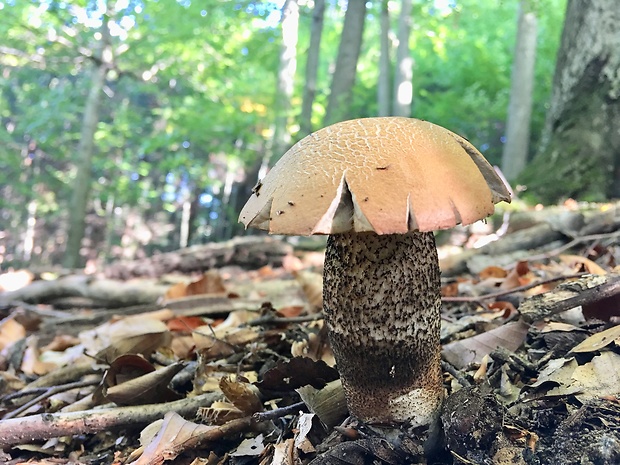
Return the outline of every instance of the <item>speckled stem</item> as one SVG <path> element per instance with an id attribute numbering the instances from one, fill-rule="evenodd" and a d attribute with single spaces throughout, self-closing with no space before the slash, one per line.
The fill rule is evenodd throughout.
<path id="1" fill-rule="evenodd" d="M 327 244 L 324 275 L 324 312 L 329 328 L 330 338 L 351 414 L 368 423 L 391 423 L 410 422 L 414 425 L 429 424 L 438 415 L 443 395 L 440 365 L 440 272 L 433 233 L 412 232 L 407 234 L 379 235 L 372 233 L 349 233 L 329 236 Z"/>

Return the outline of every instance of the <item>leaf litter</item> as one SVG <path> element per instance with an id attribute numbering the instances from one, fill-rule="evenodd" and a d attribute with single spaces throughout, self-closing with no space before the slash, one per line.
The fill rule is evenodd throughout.
<path id="1" fill-rule="evenodd" d="M 226 464 L 451 463 L 620 463 L 620 306 L 615 284 L 620 277 L 616 261 L 620 250 L 618 236 L 612 233 L 595 243 L 576 241 L 569 253 L 533 253 L 506 266 L 504 259 L 481 269 L 443 278 L 442 356 L 447 400 L 442 416 L 443 440 L 428 450 L 428 431 L 411 432 L 392 443 L 368 426 L 347 418 L 344 397 L 321 317 L 321 270 L 314 251 L 307 262 L 301 250 L 283 261 L 284 267 L 267 266 L 253 271 L 230 266 L 191 277 L 179 275 L 161 277 L 158 287 L 168 279 L 168 291 L 145 308 L 115 306 L 104 321 L 95 309 L 77 307 L 59 312 L 50 301 L 5 303 L 0 328 L 0 441 L 3 463 Z M 9 273 L 0 276 L 8 292 L 28 288 L 32 276 L 21 271 L 12 282 Z M 589 297 L 574 308 L 564 308 L 562 303 L 576 295 Z M 536 318 L 522 316 L 535 304 Z"/>

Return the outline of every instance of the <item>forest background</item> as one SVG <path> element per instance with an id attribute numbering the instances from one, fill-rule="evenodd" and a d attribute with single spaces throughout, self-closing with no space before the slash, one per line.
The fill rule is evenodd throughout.
<path id="1" fill-rule="evenodd" d="M 576 182 L 550 182 L 544 172 L 556 171 L 555 165 L 533 163 L 551 138 L 554 78 L 567 7 L 567 0 L 349 0 L 228 1 L 224 0 L 0 1 L 0 117 L 0 268 L 61 264 L 68 267 L 119 259 L 132 259 L 193 244 L 223 240 L 242 233 L 236 217 L 255 183 L 290 145 L 312 131 L 338 120 L 379 115 L 404 115 L 430 120 L 468 138 L 492 164 L 501 166 L 515 187 L 523 183 L 530 200 L 554 201 L 569 196 L 598 201 L 613 195 L 614 175 L 603 180 L 581 174 Z M 604 14 L 611 15 L 614 0 L 598 0 Z M 594 4 L 597 0 L 568 0 L 573 3 Z M 571 166 L 563 157 L 556 164 Z"/>

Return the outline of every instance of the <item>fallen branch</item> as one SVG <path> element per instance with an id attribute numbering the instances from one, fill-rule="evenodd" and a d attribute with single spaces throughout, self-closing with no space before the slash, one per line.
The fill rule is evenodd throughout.
<path id="1" fill-rule="evenodd" d="M 538 281 L 525 285 L 506 290 L 496 292 L 477 296 L 456 296 L 452 297 L 448 296 L 441 299 L 444 302 L 477 302 L 492 299 L 519 292 L 522 292 L 536 287 L 542 285 L 558 281 L 573 279 L 582 277 L 587 273 L 579 273 L 573 275 L 563 276 L 559 276 Z"/>
<path id="2" fill-rule="evenodd" d="M 611 274 L 606 276 L 590 275 L 584 276 L 575 281 L 564 283 L 553 290 L 527 299 L 521 304 L 519 311 L 523 320 L 527 323 L 538 321 L 558 313 L 586 304 L 596 302 L 620 293 L 620 275 Z"/>
<path id="3" fill-rule="evenodd" d="M 37 390 L 44 389 L 44 392 L 40 393 L 36 398 L 30 400 L 18 408 L 6 414 L 2 419 L 5 420 L 18 417 L 32 406 L 56 394 L 78 388 L 94 386 L 98 385 L 102 381 L 99 379 L 94 380 L 88 380 L 75 382 L 47 388 L 37 388 Z"/>
<path id="4" fill-rule="evenodd" d="M 173 402 L 158 404 L 90 410 L 78 412 L 33 415 L 29 417 L 0 420 L 0 447 L 26 443 L 57 437 L 99 432 L 127 427 L 141 427 L 154 421 L 163 418 L 167 412 L 174 411 L 184 417 L 192 417 L 200 407 L 208 406 L 221 397 L 221 393 L 208 393 L 202 395 Z"/>

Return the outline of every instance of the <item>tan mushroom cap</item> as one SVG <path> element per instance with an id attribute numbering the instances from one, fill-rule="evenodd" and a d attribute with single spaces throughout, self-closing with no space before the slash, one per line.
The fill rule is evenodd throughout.
<path id="1" fill-rule="evenodd" d="M 242 210 L 239 219 L 246 227 L 254 227 L 278 234 L 304 235 L 372 231 L 381 234 L 403 233 L 414 230 L 425 231 L 449 228 L 459 224 L 470 224 L 493 213 L 495 203 L 502 201 L 510 202 L 510 195 L 505 185 L 488 162 L 468 141 L 446 129 L 426 121 L 399 117 L 381 117 L 352 120 L 334 124 L 307 136 L 287 151 L 260 183 L 254 188 L 254 192 Z"/>

